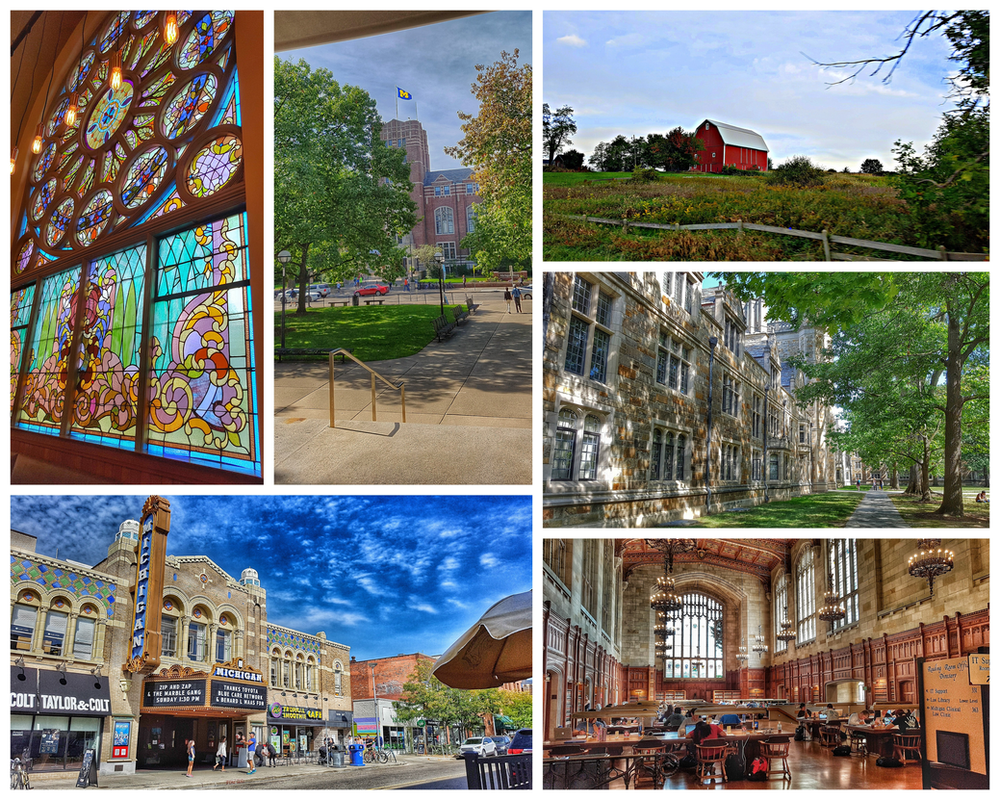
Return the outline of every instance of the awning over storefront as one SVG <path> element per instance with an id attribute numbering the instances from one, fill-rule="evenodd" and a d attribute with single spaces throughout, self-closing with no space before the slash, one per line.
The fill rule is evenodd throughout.
<path id="1" fill-rule="evenodd" d="M 111 714 L 109 683 L 109 678 L 66 671 L 14 667 L 11 670 L 11 713 L 19 713 L 98 717 Z"/>

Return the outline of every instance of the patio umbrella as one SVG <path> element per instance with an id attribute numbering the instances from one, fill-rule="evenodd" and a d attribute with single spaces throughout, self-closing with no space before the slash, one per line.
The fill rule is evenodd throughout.
<path id="1" fill-rule="evenodd" d="M 531 591 L 506 597 L 495 604 L 436 661 L 431 671 L 440 681 L 453 688 L 466 689 L 494 688 L 506 683 L 529 678 L 532 674 L 532 653 L 531 648 L 532 622 Z"/>

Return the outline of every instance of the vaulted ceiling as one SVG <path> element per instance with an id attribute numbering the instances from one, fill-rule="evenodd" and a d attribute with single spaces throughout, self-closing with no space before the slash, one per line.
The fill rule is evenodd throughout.
<path id="1" fill-rule="evenodd" d="M 685 564 L 706 564 L 752 575 L 768 585 L 773 568 L 788 560 L 791 548 L 799 539 L 765 539 L 757 538 L 735 539 L 708 539 L 694 538 L 695 547 L 689 552 L 677 554 L 674 558 L 675 570 L 682 570 Z M 616 539 L 616 555 L 623 557 L 623 576 L 626 580 L 635 568 L 650 564 L 661 566 L 664 560 L 663 553 L 648 544 L 647 538 Z"/>

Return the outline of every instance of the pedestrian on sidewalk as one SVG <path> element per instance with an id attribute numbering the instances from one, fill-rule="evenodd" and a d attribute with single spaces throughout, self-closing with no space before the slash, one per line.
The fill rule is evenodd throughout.
<path id="1" fill-rule="evenodd" d="M 217 749 L 216 758 L 216 762 L 213 766 L 213 772 L 217 767 L 221 766 L 224 773 L 227 755 L 227 741 L 225 736 L 223 736 Z"/>
<path id="2" fill-rule="evenodd" d="M 505 287 L 504 296 L 504 300 L 506 304 L 507 308 L 507 313 L 510 314 L 511 312 L 511 308 L 512 294 L 509 287 Z"/>
<path id="3" fill-rule="evenodd" d="M 277 754 L 273 743 L 268 743 L 266 746 L 266 751 L 268 759 L 268 766 L 273 768 L 276 767 L 275 759 Z"/>
<path id="4" fill-rule="evenodd" d="M 252 774 L 256 772 L 256 764 L 255 760 L 257 743 L 255 732 L 251 732 L 247 746 L 248 754 L 248 765 L 250 768 L 246 774 Z"/>
<path id="5" fill-rule="evenodd" d="M 515 286 L 512 291 L 512 295 L 516 308 L 517 313 L 522 313 L 521 302 L 521 293 L 520 289 Z"/>
<path id="6" fill-rule="evenodd" d="M 463 287 L 464 289 L 467 285 L 467 275 L 463 275 Z"/>
<path id="7" fill-rule="evenodd" d="M 193 739 L 185 739 L 185 746 L 187 754 L 188 765 L 187 770 L 186 777 L 191 778 L 192 774 L 195 757 L 195 743 Z"/>

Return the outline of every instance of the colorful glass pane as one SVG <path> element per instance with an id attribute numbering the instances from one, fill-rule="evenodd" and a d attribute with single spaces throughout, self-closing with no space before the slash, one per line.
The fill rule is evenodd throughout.
<path id="1" fill-rule="evenodd" d="M 185 70 L 195 67 L 211 54 L 228 33 L 231 27 L 234 15 L 234 11 L 213 11 L 206 14 L 199 19 L 185 41 L 178 56 L 178 65 Z"/>
<path id="2" fill-rule="evenodd" d="M 43 177 L 50 167 L 55 156 L 56 146 L 56 142 L 49 142 L 38 156 L 33 173 L 33 178 L 35 182 L 41 181 Z"/>
<path id="3" fill-rule="evenodd" d="M 118 13 L 106 29 L 100 41 L 100 49 L 102 53 L 107 52 L 111 47 L 121 36 L 131 16 L 132 11 L 123 11 Z"/>
<path id="4" fill-rule="evenodd" d="M 54 196 L 57 184 L 56 178 L 52 178 L 48 182 L 37 189 L 34 194 L 31 205 L 31 211 L 33 219 L 40 222 Z"/>
<path id="5" fill-rule="evenodd" d="M 68 370 L 68 361 L 72 344 L 72 331 L 76 308 L 76 295 L 82 270 L 77 267 L 46 278 L 42 286 L 38 317 L 34 325 L 34 332 L 30 339 L 29 359 L 26 368 L 19 420 L 20 426 L 40 432 L 58 434 L 62 416 Z"/>
<path id="6" fill-rule="evenodd" d="M 139 355 L 142 351 L 141 326 L 142 322 L 146 258 L 146 246 L 136 247 L 92 262 L 85 298 L 86 309 L 80 337 L 80 359 L 73 403 L 73 416 L 70 433 L 72 437 L 112 446 L 129 446 L 134 443 L 137 427 L 139 388 Z"/>
<path id="7" fill-rule="evenodd" d="M 71 72 L 66 83 L 66 91 L 69 92 L 77 91 L 86 78 L 95 60 L 95 55 L 93 50 L 88 50 Z"/>
<path id="8" fill-rule="evenodd" d="M 31 284 L 11 292 L 11 351 L 10 396 L 11 410 L 13 410 L 16 395 L 18 378 L 23 351 L 24 329 L 29 322 L 34 296 L 35 285 Z"/>
<path id="9" fill-rule="evenodd" d="M 135 11 L 135 19 L 133 24 L 136 30 L 140 30 L 150 23 L 155 18 L 159 12 L 155 10 L 151 11 Z"/>
<path id="10" fill-rule="evenodd" d="M 238 70 L 234 70 L 232 78 L 216 113 L 213 125 L 223 124 L 241 126 Z"/>
<path id="11" fill-rule="evenodd" d="M 15 274 L 21 274 L 26 270 L 30 262 L 32 254 L 34 251 L 34 242 L 29 238 L 22 246 L 15 262 Z"/>
<path id="12" fill-rule="evenodd" d="M 129 70 L 134 71 L 141 58 L 147 54 L 152 46 L 159 38 L 159 31 L 154 28 L 140 38 L 136 37 L 133 38 L 130 51 L 127 59 L 122 59 Z"/>
<path id="13" fill-rule="evenodd" d="M 78 242 L 84 246 L 88 246 L 94 242 L 107 225 L 113 210 L 113 201 L 111 191 L 101 188 L 92 195 L 84 206 L 78 220 L 76 236 Z"/>
<path id="14" fill-rule="evenodd" d="M 118 130 L 125 118 L 133 99 L 134 91 L 132 84 L 127 80 L 122 82 L 118 89 L 109 88 L 96 103 L 90 117 L 86 130 L 86 142 L 93 149 L 97 149 L 103 146 Z"/>
<path id="15" fill-rule="evenodd" d="M 164 176 L 168 163 L 168 155 L 166 149 L 161 146 L 155 146 L 137 157 L 129 167 L 122 186 L 121 200 L 126 207 L 132 209 L 137 208 L 147 202 L 159 186 Z"/>
<path id="16" fill-rule="evenodd" d="M 46 243 L 50 246 L 55 246 L 60 242 L 64 235 L 73 213 L 74 206 L 74 202 L 72 198 L 65 198 L 57 207 L 53 213 L 46 230 Z"/>
<path id="17" fill-rule="evenodd" d="M 182 136 L 193 128 L 209 109 L 216 93 L 217 83 L 215 76 L 209 72 L 196 76 L 183 87 L 172 99 L 165 110 L 161 124 L 162 132 L 167 138 L 172 139 Z"/>
<path id="18" fill-rule="evenodd" d="M 186 185 L 192 195 L 198 197 L 207 197 L 218 191 L 235 176 L 242 161 L 242 144 L 236 136 L 225 135 L 217 138 L 198 151 L 192 160 Z"/>
<path id="19" fill-rule="evenodd" d="M 158 49 L 153 51 L 153 55 L 148 58 L 140 74 L 144 78 L 152 72 L 156 70 L 167 61 L 170 55 L 173 50 L 173 46 L 169 45 L 161 38 L 159 38 L 160 45 Z"/>
<path id="20" fill-rule="evenodd" d="M 160 273 L 153 315 L 153 362 L 150 379 L 149 452 L 168 457 L 259 474 L 259 421 L 253 394 L 255 385 L 248 285 L 219 289 L 246 273 L 246 214 L 241 214 L 163 239 L 160 244 Z M 185 291 L 206 288 L 205 293 L 164 296 L 168 292 Z"/>
<path id="21" fill-rule="evenodd" d="M 142 93 L 142 102 L 138 103 L 140 108 L 155 108 L 160 106 L 162 99 L 176 80 L 175 76 L 171 73 L 166 73 L 149 86 L 145 87 Z"/>
<path id="22" fill-rule="evenodd" d="M 84 156 L 80 155 L 73 160 L 69 168 L 65 172 L 63 178 L 63 182 L 66 187 L 71 187 L 80 168 L 84 161 Z M 69 158 L 68 155 L 63 158 Z"/>
<path id="23" fill-rule="evenodd" d="M 95 161 L 91 158 L 83 175 L 80 180 L 79 184 L 76 191 L 81 196 L 89 192 L 92 186 L 95 173 Z"/>
<path id="24" fill-rule="evenodd" d="M 69 97 L 65 96 L 56 105 L 54 110 L 51 115 L 45 129 L 46 136 L 51 137 L 57 133 L 62 124 L 66 109 L 69 104 Z"/>
<path id="25" fill-rule="evenodd" d="M 158 206 L 154 207 L 142 221 L 162 216 L 184 206 L 183 202 L 180 198 L 176 186 Z"/>

